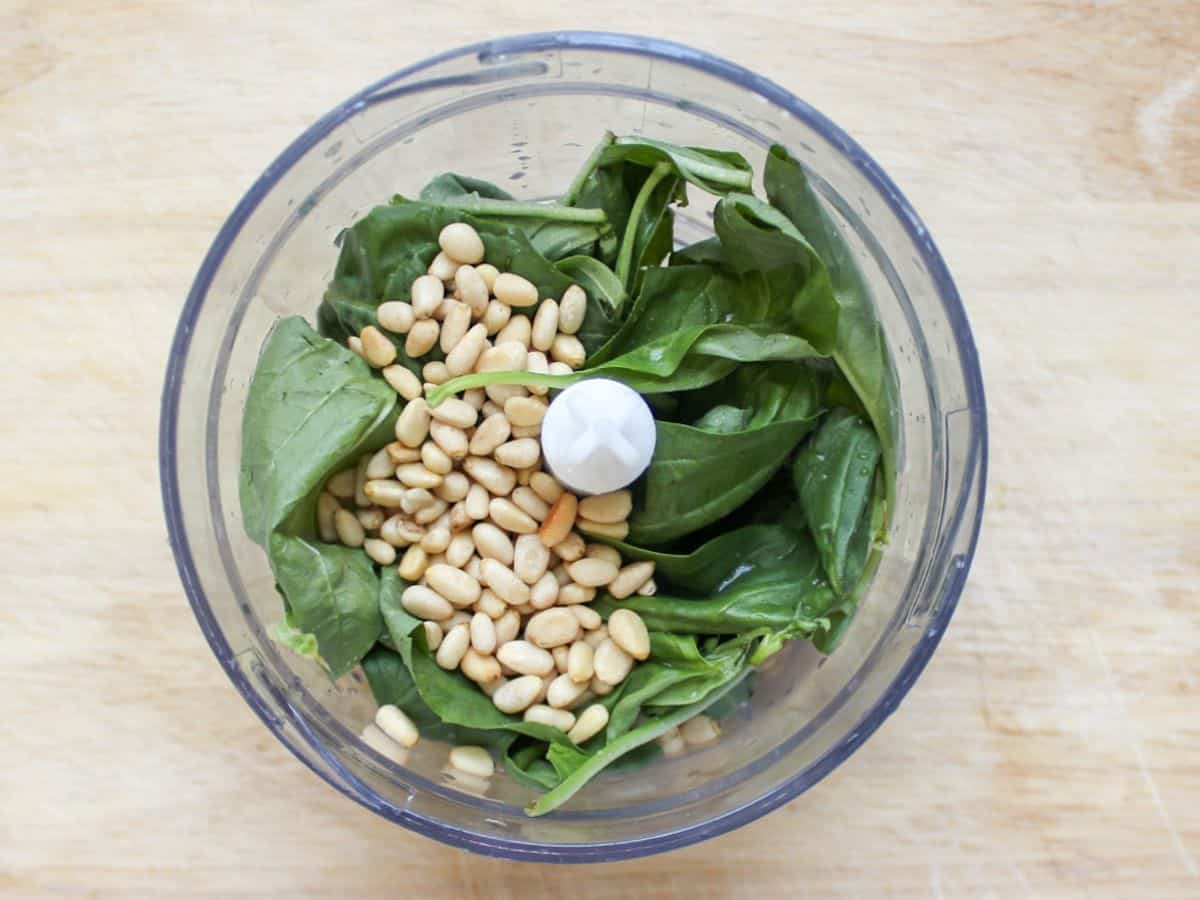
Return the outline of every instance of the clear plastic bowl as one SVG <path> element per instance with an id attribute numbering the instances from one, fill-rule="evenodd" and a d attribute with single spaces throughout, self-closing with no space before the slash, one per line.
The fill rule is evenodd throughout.
<path id="1" fill-rule="evenodd" d="M 728 62 L 677 44 L 622 35 L 558 32 L 498 40 L 446 53 L 382 80 L 335 109 L 296 140 L 259 178 L 218 233 L 184 306 L 166 372 L 161 421 L 161 478 L 170 539 L 194 612 L 215 653 L 238 689 L 279 740 L 333 787 L 392 821 L 439 840 L 487 854 L 560 862 L 618 859 L 672 849 L 729 831 L 797 796 L 849 756 L 900 702 L 932 654 L 959 598 L 980 526 L 986 466 L 986 423 L 982 384 L 972 337 L 952 280 L 926 229 L 892 182 L 857 144 L 822 115 L 773 83 Z M 522 813 L 531 792 L 498 774 L 486 800 L 459 792 L 440 781 L 447 748 L 423 741 L 402 769 L 367 749 L 355 736 L 370 719 L 374 705 L 361 676 L 332 685 L 321 671 L 276 646 L 268 635 L 283 613 L 264 553 L 244 535 L 238 503 L 240 424 L 247 389 L 263 339 L 279 317 L 300 313 L 312 319 L 335 262 L 337 232 L 396 191 L 411 193 L 438 171 L 453 170 L 493 180 L 520 197 L 539 198 L 561 191 L 604 129 L 742 152 L 761 173 L 766 146 L 781 141 L 807 166 L 870 282 L 896 366 L 902 407 L 897 510 L 879 571 L 842 646 L 826 660 L 799 642 L 765 666 L 750 705 L 730 720 L 717 744 L 634 774 L 602 776 L 557 814 L 532 820 Z M 691 239 L 706 232 L 711 202 L 692 205 L 679 227 Z"/>

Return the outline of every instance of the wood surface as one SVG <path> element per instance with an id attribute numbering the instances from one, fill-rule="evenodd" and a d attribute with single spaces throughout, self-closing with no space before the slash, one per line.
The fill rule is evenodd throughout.
<path id="1" fill-rule="evenodd" d="M 690 2 L 512 3 L 499 13 L 460 0 L 320 3 L 4 2 L 0 16 L 0 667 L 5 728 L 0 747 L 0 895 L 564 897 L 1200 897 L 1200 269 L 1200 2 Z M 744 63 L 806 98 L 856 136 L 896 179 L 934 232 L 963 293 L 983 358 L 990 409 L 992 464 L 984 532 L 967 590 L 940 650 L 902 707 L 854 757 L 808 794 L 740 831 L 670 855 L 602 867 L 543 867 L 475 857 L 402 831 L 338 795 L 287 754 L 243 703 L 209 652 L 186 603 L 165 538 L 155 462 L 159 392 L 170 338 L 187 288 L 212 237 L 241 194 L 288 140 L 362 85 L 415 60 L 490 35 L 574 27 L 665 35 Z"/>

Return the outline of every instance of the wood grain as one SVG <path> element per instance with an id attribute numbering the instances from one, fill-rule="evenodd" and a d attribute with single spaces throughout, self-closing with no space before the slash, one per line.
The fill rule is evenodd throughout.
<path id="1" fill-rule="evenodd" d="M 524 3 L 481 21 L 481 5 L 450 1 L 265 4 L 93 2 L 5 4 L 0 16 L 0 413 L 0 653 L 6 733 L 0 752 L 0 894 L 408 896 L 1017 897 L 1195 897 L 1200 895 L 1200 503 L 1200 374 L 1195 323 L 1200 273 L 1200 3 L 1186 2 L 741 3 L 687 2 Z M 900 710 L 850 761 L 807 795 L 737 833 L 666 856 L 597 868 L 541 868 L 473 857 L 399 830 L 331 791 L 273 741 L 228 683 L 203 641 L 185 601 L 164 536 L 156 478 L 156 407 L 168 345 L 182 299 L 208 242 L 242 192 L 291 137 L 360 86 L 414 60 L 483 36 L 570 27 L 665 34 L 751 66 L 803 96 L 856 135 L 903 187 L 938 238 L 967 303 L 985 366 L 992 428 L 992 469 L 984 535 L 966 595 L 940 651 Z"/>

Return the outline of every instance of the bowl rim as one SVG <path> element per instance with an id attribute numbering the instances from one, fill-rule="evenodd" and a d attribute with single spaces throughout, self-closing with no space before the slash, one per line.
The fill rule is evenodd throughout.
<path id="1" fill-rule="evenodd" d="M 280 742 L 332 787 L 381 816 L 441 842 L 496 857 L 566 863 L 627 859 L 675 849 L 728 832 L 764 815 L 813 786 L 844 761 L 883 723 L 911 688 L 933 654 L 957 606 L 977 546 L 986 495 L 988 448 L 986 403 L 977 350 L 958 290 L 930 233 L 902 192 L 865 149 L 823 114 L 776 83 L 721 57 L 669 40 L 613 32 L 565 31 L 522 34 L 466 45 L 427 58 L 374 82 L 331 110 L 296 138 L 255 180 L 218 231 L 191 285 L 171 344 L 162 392 L 159 429 L 160 484 L 169 542 L 189 602 L 212 651 L 241 695 Z M 957 575 L 950 580 L 926 631 L 886 691 L 862 716 L 858 727 L 822 755 L 815 764 L 769 791 L 721 815 L 665 833 L 625 840 L 582 845 L 529 842 L 481 835 L 400 810 L 396 813 L 366 802 L 299 751 L 237 663 L 205 597 L 186 533 L 176 465 L 176 443 L 180 394 L 194 326 L 213 279 L 230 246 L 257 205 L 302 156 L 333 129 L 369 105 L 390 84 L 457 58 L 552 51 L 565 48 L 628 53 L 669 61 L 697 69 L 756 94 L 812 127 L 868 180 L 899 220 L 934 282 L 958 353 L 974 432 L 965 470 L 978 486 L 955 497 L 954 529 L 970 528 Z M 973 521 L 962 522 L 963 505 L 974 500 Z"/>

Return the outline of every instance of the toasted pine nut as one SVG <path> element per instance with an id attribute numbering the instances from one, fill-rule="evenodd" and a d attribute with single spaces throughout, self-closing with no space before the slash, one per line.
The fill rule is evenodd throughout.
<path id="1" fill-rule="evenodd" d="M 465 624 L 457 624 L 446 633 L 435 655 L 435 661 L 442 669 L 453 670 L 458 667 L 469 646 L 469 626 Z"/>
<path id="2" fill-rule="evenodd" d="M 464 502 L 465 508 L 469 516 L 474 520 L 478 521 L 487 518 L 490 499 L 488 491 L 482 484 L 471 484 Z"/>
<path id="3" fill-rule="evenodd" d="M 327 481 L 326 490 L 336 498 L 346 500 L 353 498 L 355 494 L 356 471 L 353 467 L 338 472 Z"/>
<path id="4" fill-rule="evenodd" d="M 650 654 L 650 639 L 646 625 L 637 613 L 628 609 L 617 609 L 609 616 L 608 627 L 611 640 L 628 655 L 637 660 L 645 660 Z"/>
<path id="5" fill-rule="evenodd" d="M 587 298 L 585 292 L 577 285 L 572 285 L 564 293 L 560 302 L 558 322 L 557 326 L 560 331 L 569 335 L 573 335 L 577 333 L 585 318 L 587 306 Z"/>
<path id="6" fill-rule="evenodd" d="M 460 663 L 460 669 L 465 676 L 476 683 L 481 684 L 497 681 L 501 676 L 500 666 L 493 656 L 482 653 L 472 646 L 465 653 Z M 490 624 L 491 620 L 484 616 L 483 617 Z"/>
<path id="7" fill-rule="evenodd" d="M 549 652 L 525 640 L 511 640 L 499 646 L 495 654 L 500 662 L 522 675 L 544 676 L 554 671 L 554 660 Z"/>
<path id="8" fill-rule="evenodd" d="M 367 555 L 375 562 L 384 566 L 394 564 L 396 557 L 395 548 L 385 541 L 377 538 L 366 538 L 363 543 L 363 547 Z"/>
<path id="9" fill-rule="evenodd" d="M 490 300 L 481 318 L 481 323 L 485 326 L 487 335 L 491 336 L 499 333 L 511 318 L 512 308 L 498 300 Z"/>
<path id="10" fill-rule="evenodd" d="M 449 353 L 464 337 L 471 326 L 471 308 L 465 303 L 454 301 L 442 323 L 439 338 L 439 345 L 443 353 Z"/>
<path id="11" fill-rule="evenodd" d="M 530 596 L 530 604 L 537 610 L 549 609 L 557 602 L 559 591 L 559 584 L 553 573 L 547 572 L 532 585 Z"/>
<path id="12" fill-rule="evenodd" d="M 430 588 L 422 585 L 412 584 L 405 589 L 401 596 L 401 603 L 405 610 L 414 616 L 422 619 L 435 620 L 445 619 L 453 613 L 453 609 L 450 603 L 438 593 Z"/>
<path id="13" fill-rule="evenodd" d="M 350 350 L 365 361 L 365 357 L 364 350 L 361 339 L 356 335 L 352 335 L 347 338 L 347 345 Z"/>
<path id="14" fill-rule="evenodd" d="M 566 674 L 559 674 L 549 685 L 546 698 L 549 705 L 556 708 L 569 708 L 587 688 L 587 684 L 580 684 L 573 680 Z"/>
<path id="15" fill-rule="evenodd" d="M 623 562 L 619 552 L 614 548 L 604 544 L 596 543 L 587 543 L 585 547 L 585 556 L 592 558 L 600 559 L 611 563 L 619 568 Z"/>
<path id="16" fill-rule="evenodd" d="M 698 715 L 683 723 L 679 728 L 680 735 L 688 746 L 703 746 L 716 740 L 720 735 L 720 726 L 708 716 Z"/>
<path id="17" fill-rule="evenodd" d="M 599 628 L 603 623 L 601 616 L 593 609 L 587 606 L 581 605 L 576 605 L 569 608 L 579 622 L 582 628 L 586 630 L 593 630 Z"/>
<path id="18" fill-rule="evenodd" d="M 579 505 L 579 516 L 592 522 L 604 524 L 613 524 L 621 522 L 627 519 L 632 511 L 632 493 L 627 490 L 619 490 L 613 492 L 586 497 L 581 499 Z"/>
<path id="19" fill-rule="evenodd" d="M 607 626 L 603 624 L 600 628 L 586 632 L 583 640 L 595 649 L 605 640 L 609 638 Z"/>
<path id="20" fill-rule="evenodd" d="M 395 429 L 396 439 L 405 446 L 415 449 L 419 447 L 428 435 L 431 418 L 429 408 L 424 398 L 419 397 L 408 402 L 397 419 Z"/>
<path id="21" fill-rule="evenodd" d="M 539 529 L 539 537 L 545 546 L 552 547 L 564 540 L 571 531 L 575 523 L 578 503 L 577 498 L 569 492 L 563 492 L 552 505 L 546 518 Z"/>
<path id="22" fill-rule="evenodd" d="M 404 712 L 394 705 L 386 704 L 378 709 L 375 716 L 375 724 L 390 738 L 405 748 L 410 748 L 416 745 L 419 739 L 419 732 L 415 724 Z"/>
<path id="23" fill-rule="evenodd" d="M 580 640 L 571 644 L 568 654 L 567 673 L 572 680 L 586 686 L 591 680 L 594 674 L 593 661 L 594 652 L 592 647 L 584 641 Z M 572 609 L 581 609 L 585 607 L 572 607 Z"/>
<path id="24" fill-rule="evenodd" d="M 383 510 L 378 507 L 371 507 L 366 509 L 360 509 L 355 512 L 356 517 L 366 532 L 376 531 L 380 528 L 385 518 Z"/>
<path id="25" fill-rule="evenodd" d="M 529 487 L 521 486 L 515 488 L 511 495 L 512 502 L 525 513 L 540 523 L 548 516 L 550 507 Z M 522 474 L 518 473 L 518 482 Z"/>
<path id="26" fill-rule="evenodd" d="M 470 488 L 470 483 L 467 477 L 461 472 L 450 472 L 444 474 L 442 484 L 435 489 L 436 495 L 449 503 L 457 503 L 465 498 Z M 427 462 L 426 468 L 430 468 Z M 438 448 L 440 452 L 445 453 Z"/>
<path id="27" fill-rule="evenodd" d="M 409 447 L 397 440 L 389 444 L 384 448 L 392 462 L 396 465 L 405 463 L 420 461 L 420 453 L 419 449 Z"/>
<path id="28" fill-rule="evenodd" d="M 409 303 L 401 301 L 390 301 L 380 304 L 376 311 L 376 317 L 381 327 L 392 333 L 405 334 L 410 330 L 415 321 L 415 312 Z"/>
<path id="29" fill-rule="evenodd" d="M 359 333 L 363 348 L 363 357 L 370 365 L 376 368 L 382 368 L 392 364 L 396 358 L 396 349 L 391 340 L 373 325 L 368 325 Z"/>
<path id="30" fill-rule="evenodd" d="M 480 567 L 483 582 L 489 587 L 502 599 L 511 606 L 519 606 L 528 602 L 530 594 L 529 586 L 520 580 L 511 569 L 495 559 L 486 558 L 481 560 Z"/>
<path id="31" fill-rule="evenodd" d="M 424 575 L 430 587 L 438 593 L 454 606 L 460 608 L 468 607 L 479 599 L 481 588 L 479 583 L 466 572 L 445 564 L 429 565 Z"/>
<path id="32" fill-rule="evenodd" d="M 470 625 L 470 634 L 472 647 L 481 654 L 491 654 L 496 648 L 496 630 L 492 619 L 486 614 L 482 612 L 476 612 L 472 618 Z M 499 668 L 497 664 L 496 671 L 497 678 L 499 675 Z"/>
<path id="33" fill-rule="evenodd" d="M 475 604 L 474 609 L 487 615 L 489 619 L 496 620 L 502 617 L 508 612 L 509 608 L 491 589 L 485 588 L 481 593 L 479 601 Z"/>
<path id="34" fill-rule="evenodd" d="M 530 618 L 525 627 L 525 639 L 545 650 L 569 644 L 575 640 L 580 631 L 580 624 L 570 610 L 556 607 L 539 612 Z"/>
<path id="35" fill-rule="evenodd" d="M 334 522 L 336 514 L 341 508 L 337 498 L 332 494 L 326 491 L 319 495 L 316 509 L 318 530 L 321 540 L 327 543 L 332 543 L 339 539 Z"/>
<path id="36" fill-rule="evenodd" d="M 370 454 L 365 454 L 359 458 L 355 471 L 355 491 L 354 493 L 355 505 L 360 508 L 371 506 L 373 501 L 365 494 L 366 476 L 366 470 L 370 460 Z"/>
<path id="37" fill-rule="evenodd" d="M 338 509 L 334 516 L 334 527 L 338 540 L 345 545 L 351 547 L 362 547 L 365 537 L 365 531 L 353 513 L 344 509 Z"/>
<path id="38" fill-rule="evenodd" d="M 515 541 L 512 567 L 516 575 L 524 582 L 532 586 L 546 575 L 550 560 L 550 552 L 533 533 L 520 534 Z M 493 500 L 493 507 L 497 504 L 505 501 Z M 493 509 L 493 519 L 495 514 Z"/>
<path id="39" fill-rule="evenodd" d="M 497 300 L 509 306 L 524 307 L 530 306 L 536 303 L 538 298 L 538 291 L 534 284 L 516 273 L 502 272 L 497 277 L 492 287 L 493 292 Z"/>
<path id="40" fill-rule="evenodd" d="M 606 537 L 616 540 L 623 540 L 628 536 L 629 530 L 628 522 L 622 522 L 614 524 L 605 524 L 579 518 L 576 523 L 576 527 L 583 533 L 591 536 Z"/>
<path id="41" fill-rule="evenodd" d="M 398 571 L 399 576 L 408 582 L 415 582 L 423 576 L 428 564 L 428 556 L 422 547 L 414 543 L 406 551 L 401 559 Z M 437 616 L 438 620 L 445 616 Z"/>
<path id="42" fill-rule="evenodd" d="M 521 712 L 536 702 L 538 695 L 543 691 L 543 683 L 541 677 L 531 674 L 515 678 L 502 686 L 492 697 L 493 704 L 502 712 L 509 714 L 515 714 Z M 501 652 L 506 647 L 518 642 L 511 642 L 501 647 Z M 552 659 L 546 654 L 547 659 L 553 664 Z"/>
<path id="43" fill-rule="evenodd" d="M 582 558 L 585 554 L 585 543 L 582 537 L 576 532 L 571 532 L 565 539 L 552 547 L 553 552 L 566 563 L 570 563 Z"/>
<path id="44" fill-rule="evenodd" d="M 489 290 L 486 282 L 476 267 L 468 264 L 460 266 L 455 275 L 455 285 L 458 296 L 467 307 L 470 314 L 475 318 L 480 317 L 485 310 L 489 301 Z"/>
<path id="45" fill-rule="evenodd" d="M 505 532 L 495 525 L 489 522 L 482 522 L 474 526 L 471 532 L 475 548 L 482 558 L 488 558 L 497 560 L 507 566 L 511 566 L 514 559 L 514 545 Z"/>
<path id="46" fill-rule="evenodd" d="M 442 280 L 432 275 L 422 275 L 415 279 L 410 288 L 411 309 L 416 320 L 426 319 L 430 318 L 441 303 L 445 296 L 445 288 Z"/>
<path id="47" fill-rule="evenodd" d="M 429 274 L 444 283 L 453 280 L 458 269 L 461 264 L 453 259 L 444 251 L 440 251 L 433 259 L 428 269 Z"/>
<path id="48" fill-rule="evenodd" d="M 448 372 L 453 378 L 472 371 L 476 365 L 480 355 L 484 349 L 484 345 L 487 335 L 487 327 L 482 324 L 477 324 L 468 329 L 464 335 L 447 354 L 445 362 Z"/>
<path id="49" fill-rule="evenodd" d="M 609 716 L 607 708 L 600 704 L 594 704 L 589 706 L 580 713 L 574 727 L 568 731 L 568 738 L 576 744 L 582 744 L 602 731 L 608 722 Z"/>
<path id="50" fill-rule="evenodd" d="M 533 322 L 531 337 L 531 344 L 534 349 L 542 352 L 550 350 L 551 346 L 558 331 L 558 323 L 560 314 L 558 304 L 552 299 L 546 299 L 539 306 Z"/>
<path id="51" fill-rule="evenodd" d="M 511 427 L 506 415 L 502 412 L 490 416 L 483 420 L 476 429 L 469 442 L 469 452 L 476 456 L 486 456 L 490 455 L 509 438 Z"/>
<path id="52" fill-rule="evenodd" d="M 462 467 L 466 474 L 487 489 L 493 496 L 500 497 L 507 496 L 515 486 L 516 480 L 516 474 L 512 469 L 485 457 L 469 456 L 463 462 Z"/>
<path id="53" fill-rule="evenodd" d="M 517 426 L 540 426 L 549 407 L 544 400 L 531 397 L 513 397 L 505 402 L 504 408 L 505 414 L 512 425 Z"/>
<path id="54" fill-rule="evenodd" d="M 566 732 L 575 724 L 575 716 L 567 710 L 553 708 L 547 705 L 537 704 L 526 709 L 523 717 L 525 721 L 541 724 Z"/>
<path id="55" fill-rule="evenodd" d="M 585 349 L 580 341 L 572 335 L 561 333 L 555 336 L 550 349 L 550 354 L 553 360 L 568 365 L 573 369 L 577 369 L 583 365 L 586 359 Z"/>
<path id="56" fill-rule="evenodd" d="M 652 577 L 655 567 L 654 561 L 643 561 L 633 563 L 621 569 L 618 575 L 608 586 L 609 593 L 616 599 L 625 599 L 646 584 Z"/>
<path id="57" fill-rule="evenodd" d="M 466 532 L 453 535 L 444 551 L 447 559 L 447 564 L 461 569 L 475 552 L 475 545 L 470 534 Z"/>
<path id="58" fill-rule="evenodd" d="M 407 463 L 397 467 L 396 478 L 403 484 L 409 487 L 429 489 L 436 488 L 442 481 L 442 476 L 429 470 L 419 463 Z"/>
<path id="59" fill-rule="evenodd" d="M 452 397 L 443 401 L 437 406 L 430 409 L 431 416 L 434 421 L 441 422 L 460 429 L 468 429 L 476 424 L 478 413 L 476 409 L 461 399 Z"/>
<path id="60" fill-rule="evenodd" d="M 591 603 L 595 597 L 595 588 L 589 587 L 572 582 L 560 587 L 558 599 L 558 604 L 564 606 Z"/>
<path id="61" fill-rule="evenodd" d="M 476 264 L 482 262 L 485 250 L 483 241 L 478 233 L 470 224 L 458 222 L 446 225 L 439 233 L 438 242 L 441 249 L 452 259 L 460 264 Z"/>
<path id="62" fill-rule="evenodd" d="M 427 647 L 432 652 L 436 652 L 444 636 L 443 632 L 439 624 L 434 621 L 427 620 L 422 622 Z"/>
<path id="63" fill-rule="evenodd" d="M 405 765 L 408 758 L 408 752 L 389 737 L 373 722 L 366 726 L 360 735 L 360 739 L 375 752 L 399 765 Z"/>
<path id="64" fill-rule="evenodd" d="M 497 462 L 515 469 L 527 468 L 536 464 L 540 457 L 540 445 L 538 441 L 532 438 L 523 438 L 516 440 L 510 441 L 497 447 L 493 454 Z"/>
<path id="65" fill-rule="evenodd" d="M 534 534 L 538 529 L 538 523 L 507 499 L 502 497 L 495 497 L 489 503 L 489 516 L 498 525 L 508 531 L 518 534 Z"/>
<path id="66" fill-rule="evenodd" d="M 530 486 L 544 502 L 553 505 L 563 493 L 563 488 L 552 475 L 544 472 L 537 472 L 531 477 Z"/>
<path id="67" fill-rule="evenodd" d="M 417 359 L 429 352 L 437 343 L 440 330 L 438 322 L 432 318 L 419 319 L 408 332 L 405 343 L 405 351 L 409 358 Z"/>
<path id="68" fill-rule="evenodd" d="M 594 657 L 594 665 L 595 675 L 599 680 L 615 686 L 621 682 L 629 673 L 633 664 L 633 659 L 611 637 L 610 630 L 610 638 L 603 641 L 595 648 Z"/>
<path id="69" fill-rule="evenodd" d="M 521 624 L 521 615 L 514 609 L 510 609 L 495 622 L 497 637 L 497 647 L 515 639 L 519 632 Z"/>
<path id="70" fill-rule="evenodd" d="M 609 561 L 585 556 L 584 558 L 568 565 L 567 570 L 575 582 L 586 587 L 600 587 L 608 584 L 615 578 L 618 573 L 617 567 Z"/>
<path id="71" fill-rule="evenodd" d="M 368 480 L 364 486 L 364 492 L 369 501 L 384 507 L 394 508 L 401 507 L 406 491 L 404 485 L 397 481 L 389 479 Z"/>
<path id="72" fill-rule="evenodd" d="M 422 377 L 424 381 L 423 389 L 428 393 L 430 389 L 430 385 L 436 386 L 444 383 L 449 380 L 451 376 L 445 364 L 439 361 L 432 361 L 424 365 L 422 369 Z"/>

